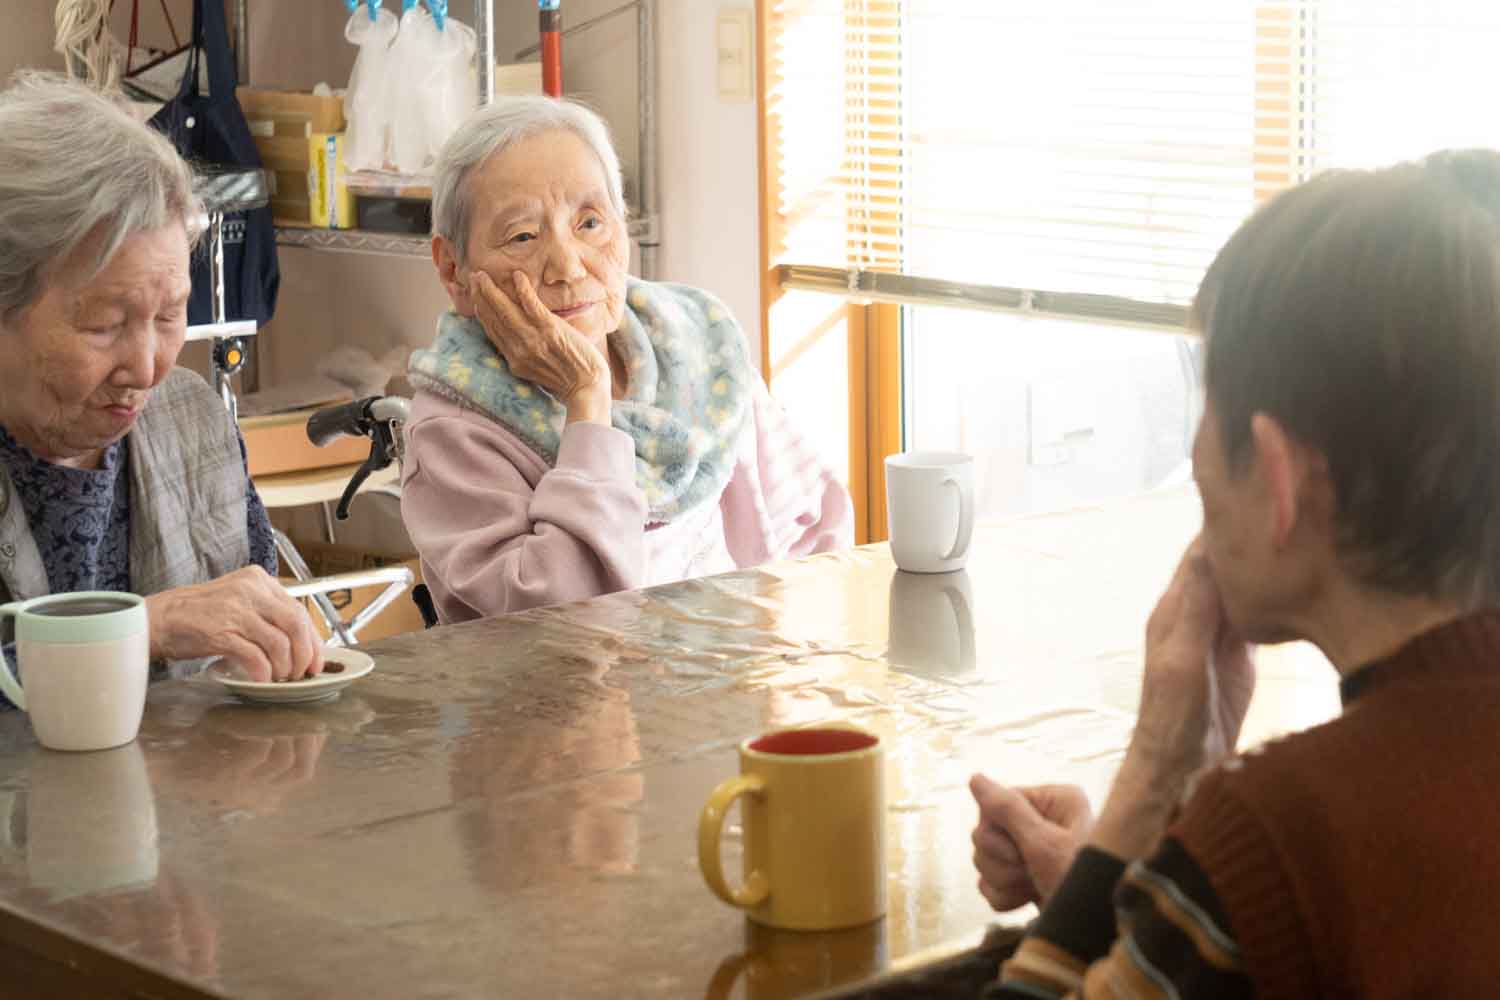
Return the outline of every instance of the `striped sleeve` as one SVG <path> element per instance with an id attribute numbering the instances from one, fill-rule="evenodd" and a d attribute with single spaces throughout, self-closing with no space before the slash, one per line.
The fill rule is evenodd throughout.
<path id="1" fill-rule="evenodd" d="M 727 548 L 738 566 L 744 568 L 768 562 L 848 548 L 854 544 L 854 516 L 849 493 L 823 461 L 810 441 L 800 432 L 757 377 L 753 390 L 753 425 L 742 446 L 734 474 L 721 499 Z"/>
<path id="2" fill-rule="evenodd" d="M 1105 952 L 1099 949 L 1097 909 L 1109 893 L 1098 881 L 1103 870 L 1097 849 L 1084 849 L 1069 875 L 1015 955 L 1002 967 L 999 981 L 985 994 L 987 1000 L 1059 1000 L 1063 998 L 1222 998 L 1228 1000 L 1252 997 L 1252 989 L 1226 916 L 1205 874 L 1176 841 L 1168 838 L 1149 861 L 1132 863 L 1114 885 L 1114 918 L 1119 932 Z M 1073 878 L 1083 868 L 1093 868 L 1092 884 L 1101 894 L 1087 904 L 1078 898 L 1085 880 Z"/>

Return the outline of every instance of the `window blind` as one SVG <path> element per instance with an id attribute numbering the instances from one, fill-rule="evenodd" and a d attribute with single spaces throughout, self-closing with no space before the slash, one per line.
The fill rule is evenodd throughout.
<path id="1" fill-rule="evenodd" d="M 908 301 L 930 282 L 981 291 L 975 299 L 1029 306 L 1045 301 L 1056 312 L 1149 323 L 1179 317 L 1215 252 L 1257 203 L 1322 169 L 1386 164 L 1448 146 L 1500 145 L 1500 116 L 1487 113 L 1485 97 L 1500 87 L 1500 6 L 1487 0 L 1008 0 L 770 0 L 767 107 L 774 263 L 805 285 L 845 284 L 857 295 L 904 288 Z"/>

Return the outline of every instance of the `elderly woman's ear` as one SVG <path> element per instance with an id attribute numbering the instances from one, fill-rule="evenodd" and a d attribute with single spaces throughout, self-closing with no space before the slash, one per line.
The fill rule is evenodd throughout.
<path id="1" fill-rule="evenodd" d="M 432 255 L 440 280 L 447 291 L 455 312 L 462 316 L 472 318 L 476 316 L 477 308 L 469 270 L 460 263 L 455 245 L 444 236 L 436 235 L 432 241 Z"/>

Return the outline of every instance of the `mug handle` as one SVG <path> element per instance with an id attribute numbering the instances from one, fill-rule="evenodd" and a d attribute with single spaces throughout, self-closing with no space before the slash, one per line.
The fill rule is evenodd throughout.
<path id="1" fill-rule="evenodd" d="M 699 865 L 707 886 L 724 902 L 740 908 L 753 908 L 766 900 L 770 890 L 768 879 L 758 870 L 750 872 L 739 889 L 731 890 L 725 881 L 720 854 L 722 827 L 729 808 L 735 799 L 744 794 L 761 795 L 765 788 L 764 779 L 757 775 L 743 775 L 723 781 L 711 794 L 700 815 L 698 843 Z"/>
<path id="2" fill-rule="evenodd" d="M 22 710 L 26 710 L 24 695 L 18 678 L 12 675 L 10 668 L 3 655 L 0 655 L 0 689 L 11 702 Z M 4 634 L 3 623 L 6 618 L 14 618 L 20 608 L 22 601 L 0 605 L 0 648 L 4 643 Z"/>
<path id="3" fill-rule="evenodd" d="M 729 1000 L 741 976 L 750 967 L 751 957 L 747 952 L 725 958 L 716 969 L 705 991 L 705 1000 Z"/>
<path id="4" fill-rule="evenodd" d="M 973 527 L 973 501 L 956 477 L 948 476 L 943 481 L 942 486 L 953 486 L 958 494 L 960 513 L 959 525 L 953 548 L 941 558 L 945 561 L 960 558 L 966 553 L 971 540 Z"/>
<path id="5" fill-rule="evenodd" d="M 944 589 L 944 593 L 954 612 L 956 622 L 959 629 L 960 645 L 959 654 L 961 667 L 974 667 L 977 658 L 974 619 L 969 603 L 957 587 L 951 586 Z"/>

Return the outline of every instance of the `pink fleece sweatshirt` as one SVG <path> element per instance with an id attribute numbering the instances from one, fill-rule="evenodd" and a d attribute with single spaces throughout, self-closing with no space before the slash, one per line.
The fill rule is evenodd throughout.
<path id="1" fill-rule="evenodd" d="M 853 540 L 853 517 L 848 492 L 817 457 L 758 380 L 754 388 L 753 425 L 743 436 L 735 470 L 716 505 L 708 504 L 666 525 L 646 525 L 646 501 L 635 481 L 634 445 L 630 436 L 614 428 L 580 423 L 564 429 L 555 468 L 491 418 L 431 392 L 418 392 L 413 403 L 402 484 L 402 512 L 442 622 L 450 623 L 748 567 L 768 561 L 849 547 Z"/>

